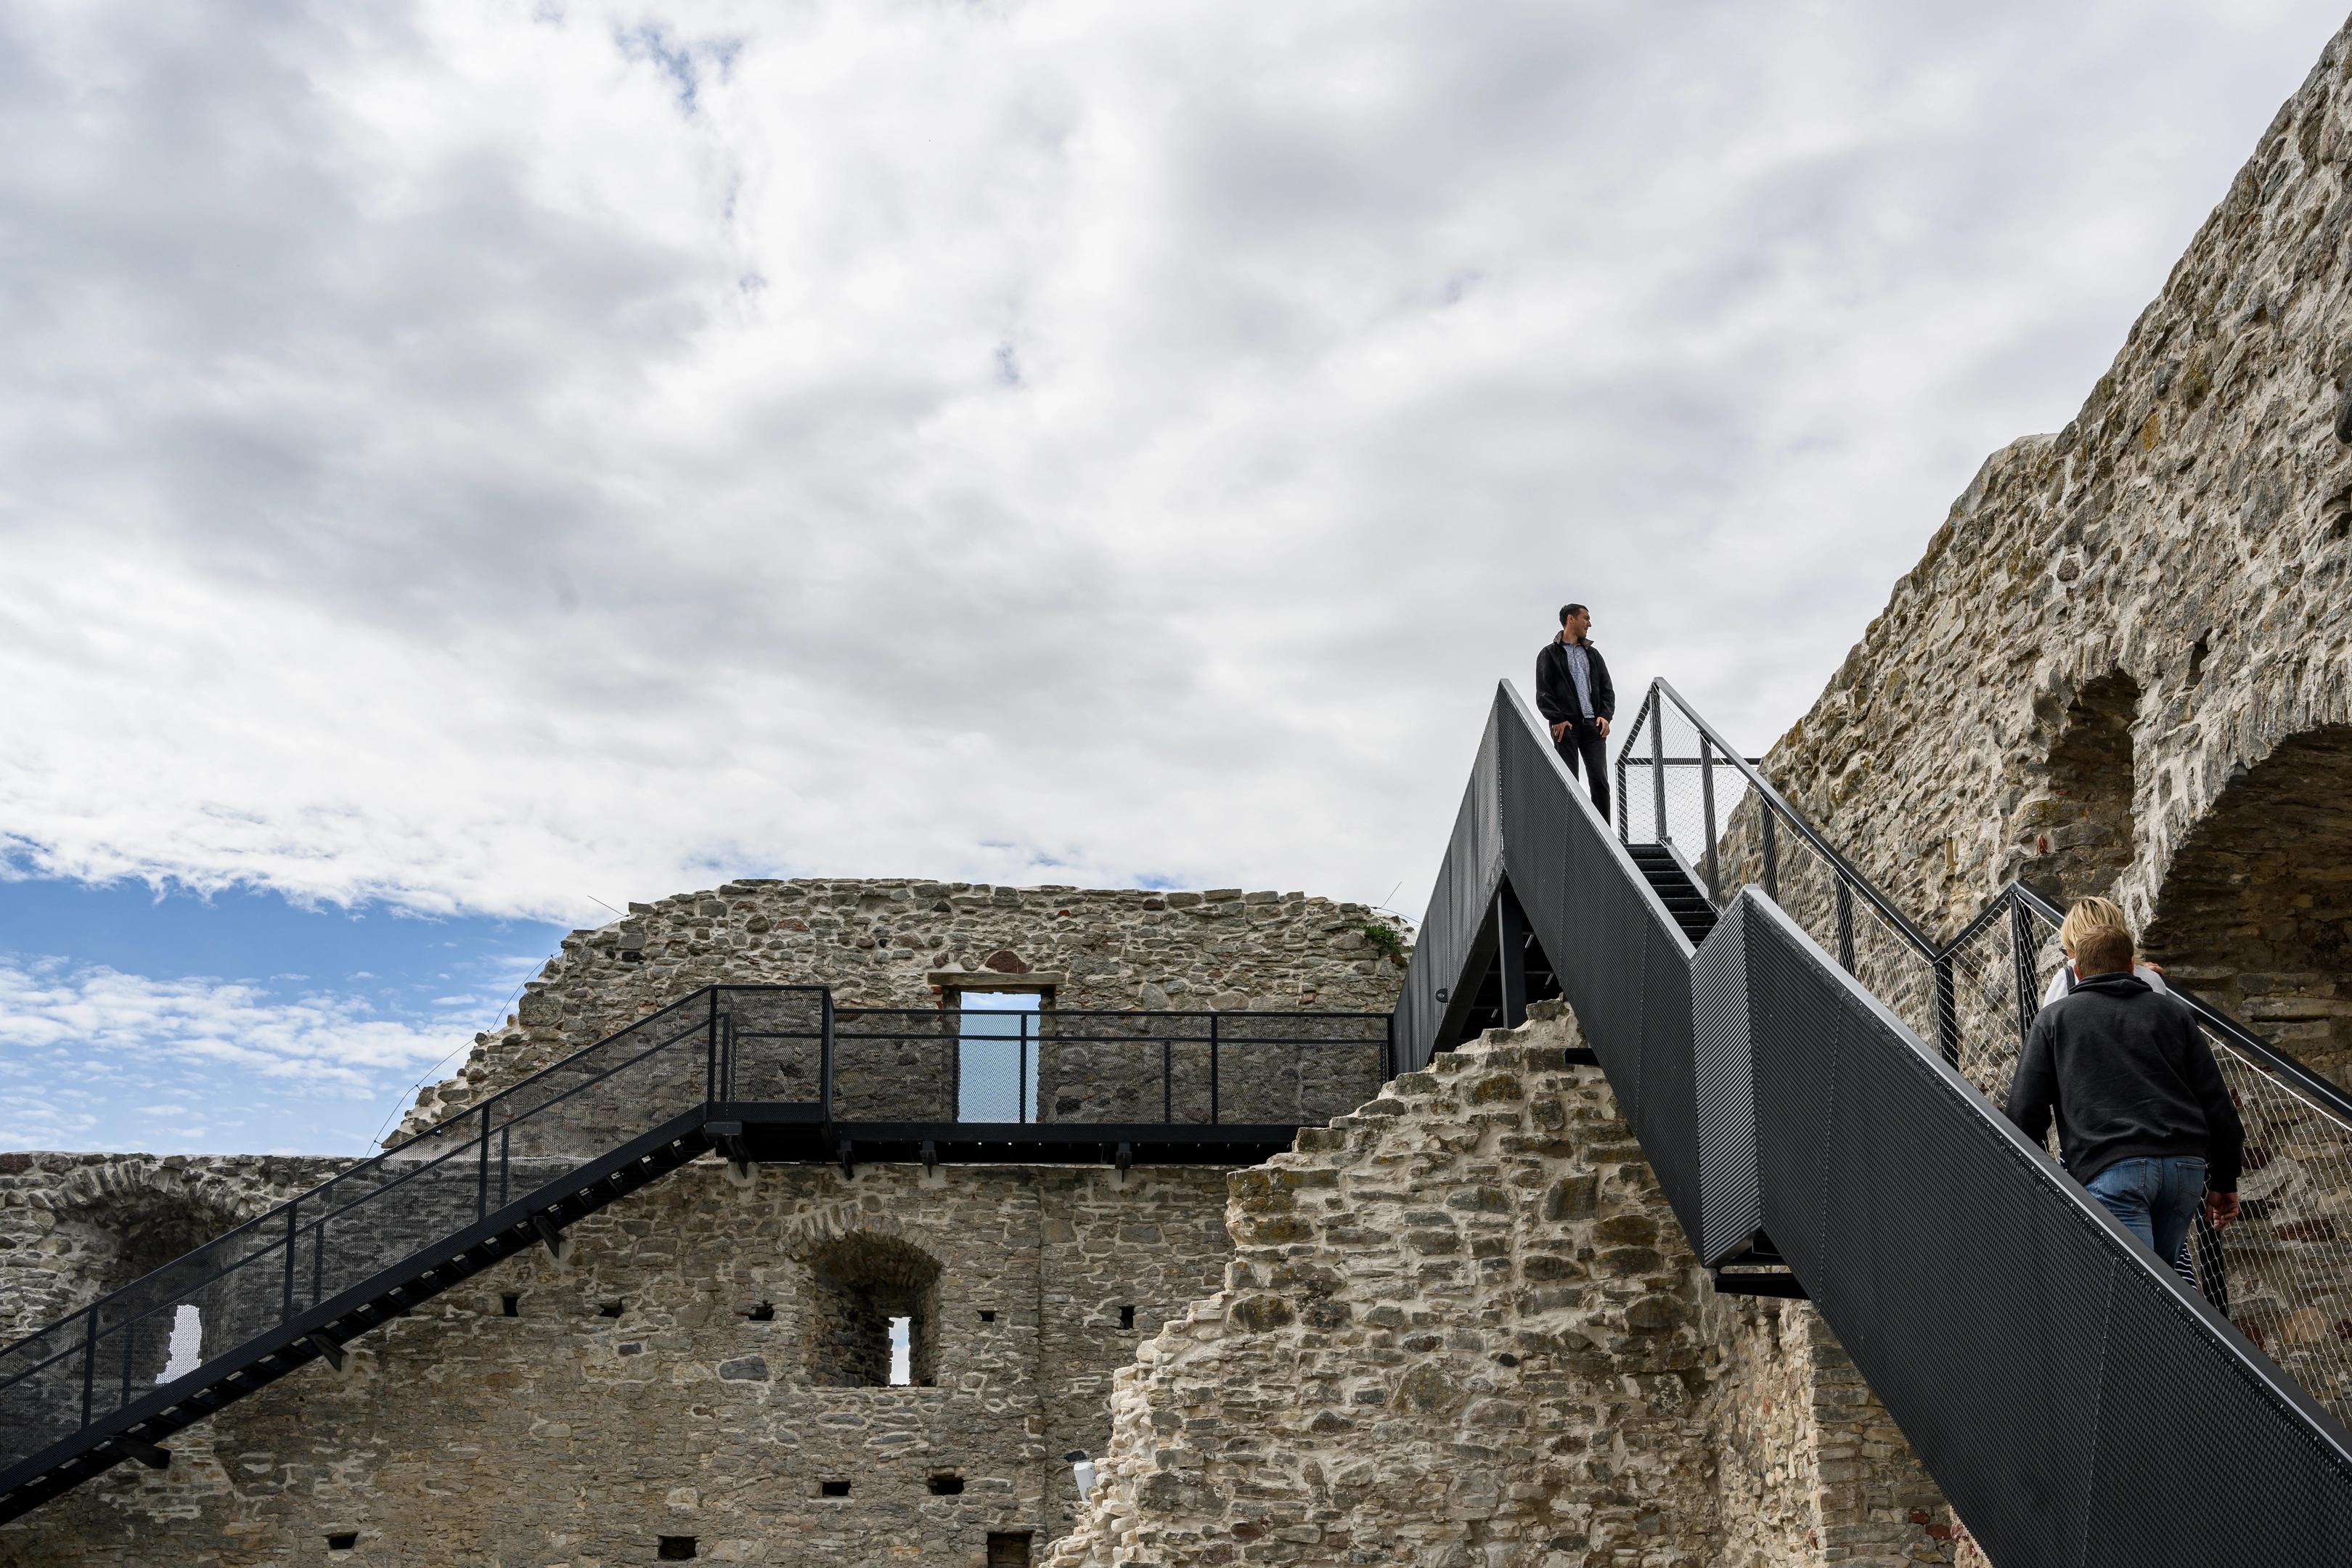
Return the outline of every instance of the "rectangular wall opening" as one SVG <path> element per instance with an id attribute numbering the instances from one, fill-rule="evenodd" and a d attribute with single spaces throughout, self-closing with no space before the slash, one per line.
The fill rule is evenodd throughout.
<path id="1" fill-rule="evenodd" d="M 851 1482 L 845 1479 L 826 1480 L 820 1483 L 820 1496 L 826 1498 L 848 1498 L 851 1490 Z"/>
<path id="2" fill-rule="evenodd" d="M 659 1536 L 657 1540 L 657 1559 L 661 1561 L 674 1561 L 693 1560 L 698 1556 L 697 1538 L 690 1536 Z"/>
<path id="3" fill-rule="evenodd" d="M 341 1531 L 329 1533 L 326 1539 L 327 1550 L 331 1552 L 352 1552 L 356 1549 L 358 1536 L 356 1531 Z"/>
<path id="4" fill-rule="evenodd" d="M 1031 1543 L 1033 1539 L 1032 1531 L 1015 1532 L 989 1532 L 986 1538 L 986 1568 L 1028 1568 L 1032 1562 Z"/>
<path id="5" fill-rule="evenodd" d="M 958 1042 L 957 1120 L 967 1122 L 1027 1122 L 1035 1121 L 1041 1009 L 1045 997 L 1034 991 L 957 991 L 949 999 L 961 1010 Z"/>

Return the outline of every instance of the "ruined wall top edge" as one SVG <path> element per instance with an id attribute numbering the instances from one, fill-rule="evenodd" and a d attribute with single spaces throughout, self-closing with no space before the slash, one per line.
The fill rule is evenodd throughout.
<path id="1" fill-rule="evenodd" d="M 2127 676 L 2135 689 L 2131 860 L 2114 889 L 2137 920 L 2147 919 L 2174 854 L 2228 784 L 2298 731 L 2352 721 L 2352 450 L 2335 433 L 2352 373 L 2352 315 L 2343 309 L 2352 261 L 2352 27 L 2347 27 L 2281 110 L 2072 420 L 2056 433 L 2017 439 L 1986 459 L 1819 698 L 1769 751 L 1766 773 L 1912 915 L 1946 931 L 2041 853 L 2049 757 L 2080 691 L 2092 681 Z"/>
<path id="2" fill-rule="evenodd" d="M 1297 1009 L 1382 1013 L 1391 1009 L 1403 974 L 1398 945 L 1368 928 L 1396 925 L 1366 906 L 1290 891 L 1090 889 L 1055 885 L 1019 887 L 910 879 L 745 879 L 631 907 L 625 919 L 568 935 L 501 1027 L 481 1033 L 461 1074 L 420 1094 L 401 1131 L 408 1135 L 704 986 L 716 984 L 824 984 L 847 1006 L 930 1007 L 940 1002 L 940 971 L 970 973 L 975 988 L 1024 985 L 1025 975 L 1052 974 L 1055 1006 L 1076 1009 Z"/>

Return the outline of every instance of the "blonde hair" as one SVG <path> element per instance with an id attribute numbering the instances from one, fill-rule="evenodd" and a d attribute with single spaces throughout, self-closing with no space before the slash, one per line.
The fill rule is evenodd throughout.
<path id="1" fill-rule="evenodd" d="M 2077 900 L 2071 906 L 2060 927 L 2059 937 L 2062 945 L 2070 954 L 2077 952 L 2083 939 L 2095 928 L 2112 928 L 2123 930 L 2129 936 L 2129 929 L 2120 907 L 2105 898 L 2094 896 Z"/>

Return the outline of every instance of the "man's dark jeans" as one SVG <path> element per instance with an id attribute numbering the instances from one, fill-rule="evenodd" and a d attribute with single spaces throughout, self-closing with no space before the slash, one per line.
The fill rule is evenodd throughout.
<path id="1" fill-rule="evenodd" d="M 1555 744 L 1572 774 L 1587 776 L 1592 799 L 1604 822 L 1610 818 L 1611 804 L 1605 742 L 1593 721 L 1588 721 L 1572 725 Z"/>

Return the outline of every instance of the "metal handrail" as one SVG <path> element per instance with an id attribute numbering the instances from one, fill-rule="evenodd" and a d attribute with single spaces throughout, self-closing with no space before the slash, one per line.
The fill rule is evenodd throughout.
<path id="1" fill-rule="evenodd" d="M 1623 770 L 1633 763 L 1671 765 L 1680 760 L 1659 755 L 1645 759 L 1633 755 L 1633 744 L 1647 725 L 1654 729 L 1662 722 L 1653 715 L 1662 697 L 1672 702 L 1708 742 L 1697 762 L 1703 770 L 1710 770 L 1717 760 L 1734 769 L 1757 793 L 1762 808 L 1777 816 L 1925 958 L 1937 957 L 1937 948 L 1922 930 L 1826 839 L 1803 814 L 1791 805 L 1760 772 L 1755 763 L 1732 745 L 1664 678 L 1654 679 L 1622 744 L 1616 768 L 1621 785 L 1616 805 L 1621 840 L 1631 828 L 1630 804 L 1622 786 Z"/>

